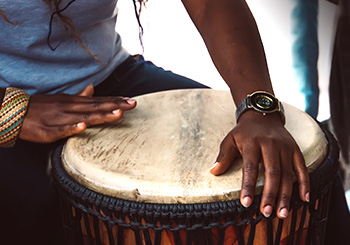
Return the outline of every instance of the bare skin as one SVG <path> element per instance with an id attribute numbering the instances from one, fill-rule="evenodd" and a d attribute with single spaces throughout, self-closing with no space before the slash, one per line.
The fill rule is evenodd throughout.
<path id="1" fill-rule="evenodd" d="M 278 113 L 273 113 L 265 116 L 250 109 L 241 116 L 236 127 L 227 135 L 221 144 L 216 164 L 210 170 L 213 175 L 219 175 L 225 172 L 237 157 L 243 157 L 243 177 L 240 201 L 246 207 L 250 206 L 253 201 L 259 163 L 265 164 L 265 183 L 261 201 L 260 210 L 266 217 L 270 216 L 274 207 L 278 217 L 283 219 L 287 217 L 290 209 L 289 205 L 291 197 L 293 180 L 295 174 L 299 183 L 299 193 L 301 200 L 309 201 L 309 178 L 303 157 L 295 141 L 285 128 Z M 245 1 L 241 0 L 182 0 L 184 5 L 206 44 L 212 59 L 218 70 L 230 88 L 237 106 L 247 95 L 255 91 L 261 90 L 273 93 L 265 56 L 263 48 L 255 21 Z"/>
<path id="2" fill-rule="evenodd" d="M 67 137 L 84 132 L 88 126 L 96 125 L 119 120 L 122 116 L 124 110 L 132 110 L 136 105 L 136 101 L 132 99 L 117 97 L 92 97 L 94 91 L 92 86 L 90 85 L 77 95 L 69 95 L 65 94 L 49 95 L 42 94 L 32 95 L 27 113 L 19 137 L 20 139 L 32 142 L 43 143 L 50 143 L 58 140 Z"/>

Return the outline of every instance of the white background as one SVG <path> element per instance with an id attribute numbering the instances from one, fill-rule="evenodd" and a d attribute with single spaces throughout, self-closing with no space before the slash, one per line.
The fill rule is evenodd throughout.
<path id="1" fill-rule="evenodd" d="M 141 21 L 144 28 L 144 56 L 157 65 L 174 72 L 191 78 L 207 85 L 215 89 L 228 89 L 213 65 L 202 40 L 187 14 L 180 0 L 149 0 L 141 15 Z M 291 64 L 291 30 L 290 17 L 293 4 L 293 0 L 247 0 L 250 7 L 256 19 L 265 49 L 271 77 L 275 92 L 278 98 L 303 110 L 304 106 L 303 98 L 298 91 Z M 328 85 L 330 70 L 330 66 L 337 11 L 336 5 L 330 3 L 324 0 L 319 0 L 320 5 L 319 16 L 319 41 L 320 45 L 319 72 L 319 85 L 321 90 L 320 101 L 320 112 L 317 120 L 322 121 L 329 118 Z M 124 47 L 132 54 L 143 52 L 138 38 L 138 27 L 133 7 L 132 0 L 119 0 L 118 4 L 119 10 L 117 25 L 117 30 L 122 36 Z"/>

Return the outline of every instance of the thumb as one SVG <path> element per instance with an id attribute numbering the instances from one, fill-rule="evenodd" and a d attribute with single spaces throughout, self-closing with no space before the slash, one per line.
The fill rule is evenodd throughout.
<path id="1" fill-rule="evenodd" d="M 236 158 L 240 155 L 233 137 L 230 132 L 225 138 L 222 142 L 220 146 L 220 151 L 217 158 L 215 163 L 210 169 L 210 173 L 214 175 L 219 175 L 225 172 L 229 168 Z"/>
<path id="2" fill-rule="evenodd" d="M 83 96 L 93 96 L 94 92 L 94 88 L 92 84 L 89 85 L 83 90 L 79 93 L 76 95 Z"/>

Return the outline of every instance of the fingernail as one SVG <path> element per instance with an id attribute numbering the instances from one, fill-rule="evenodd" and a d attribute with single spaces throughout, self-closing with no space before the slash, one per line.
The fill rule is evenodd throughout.
<path id="1" fill-rule="evenodd" d="M 308 202 L 310 202 L 310 194 L 308 191 L 305 195 L 305 200 Z"/>
<path id="2" fill-rule="evenodd" d="M 263 210 L 263 214 L 266 218 L 270 217 L 270 216 L 272 212 L 272 206 L 270 205 L 266 205 L 268 206 L 265 206 Z"/>
<path id="3" fill-rule="evenodd" d="M 247 197 L 244 197 L 242 201 L 242 205 L 247 208 L 251 205 L 252 200 L 249 196 L 245 196 Z"/>
<path id="4" fill-rule="evenodd" d="M 76 127 L 81 128 L 83 128 L 85 125 L 85 123 L 81 122 L 79 123 L 78 124 L 77 122 Z"/>
<path id="5" fill-rule="evenodd" d="M 121 112 L 121 110 L 119 109 L 115 109 L 117 110 L 113 110 L 112 113 L 116 115 L 116 114 L 120 114 Z"/>
<path id="6" fill-rule="evenodd" d="M 280 211 L 280 216 L 284 218 L 286 218 L 288 216 L 288 212 L 287 208 L 282 208 Z"/>
<path id="7" fill-rule="evenodd" d="M 126 100 L 128 104 L 134 104 L 135 102 L 135 100 L 133 99 L 128 99 Z"/>
<path id="8" fill-rule="evenodd" d="M 214 164 L 210 169 L 210 171 L 216 167 L 219 163 L 220 162 L 215 162 Z"/>

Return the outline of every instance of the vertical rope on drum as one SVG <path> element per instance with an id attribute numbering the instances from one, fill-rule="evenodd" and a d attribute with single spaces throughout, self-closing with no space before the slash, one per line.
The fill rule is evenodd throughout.
<path id="1" fill-rule="evenodd" d="M 313 201 L 311 205 L 309 207 L 310 218 L 309 221 L 309 226 L 308 233 L 306 239 L 306 244 L 310 244 L 310 242 L 314 232 L 315 222 L 316 224 L 315 219 L 316 212 L 315 209 L 315 202 L 317 201 Z"/>
<path id="2" fill-rule="evenodd" d="M 325 219 L 328 217 L 329 208 L 326 207 L 330 207 L 330 203 L 332 191 L 333 188 L 332 187 L 335 183 L 332 182 L 332 183 L 329 188 L 330 188 L 327 193 L 326 191 L 325 198 L 325 202 L 322 208 L 323 212 L 322 213 L 322 218 L 326 218 Z M 322 241 L 324 241 L 324 239 L 326 227 L 327 222 L 326 221 L 323 223 L 325 223 L 322 228 L 322 232 L 318 233 L 322 235 L 321 240 Z"/>
<path id="3" fill-rule="evenodd" d="M 306 219 L 307 208 L 308 208 L 307 204 L 304 204 L 303 207 L 302 214 L 300 219 L 299 226 L 297 233 L 297 236 L 295 244 L 297 245 L 300 244 L 304 228 L 305 219 Z"/>
<path id="4" fill-rule="evenodd" d="M 244 236 L 242 226 L 237 226 L 237 234 L 238 244 L 240 245 L 244 245 Z"/>
<path id="5" fill-rule="evenodd" d="M 81 227 L 80 222 L 82 216 L 82 212 L 81 211 L 76 209 L 75 226 L 77 227 L 76 231 L 77 244 L 82 244 L 83 242 L 82 231 Z"/>
<path id="6" fill-rule="evenodd" d="M 132 228 L 132 231 L 133 229 L 135 239 L 136 245 L 142 245 L 140 233 L 140 230 L 137 228 Z"/>
<path id="7" fill-rule="evenodd" d="M 248 245 L 253 245 L 254 240 L 255 236 L 256 224 L 255 222 L 252 222 L 250 226 L 250 230 L 248 239 L 247 244 Z"/>
<path id="8" fill-rule="evenodd" d="M 161 243 L 161 236 L 162 230 L 158 229 L 156 230 L 155 231 L 155 240 L 154 245 L 160 245 Z"/>
<path id="9" fill-rule="evenodd" d="M 89 242 L 89 245 L 93 245 L 94 243 L 92 237 L 92 235 L 90 225 L 88 221 L 88 217 L 87 213 L 84 212 L 83 214 L 83 218 L 85 229 L 86 229 Z"/>
<path id="10" fill-rule="evenodd" d="M 218 231 L 218 236 L 217 245 L 222 245 L 224 244 L 225 232 L 226 228 L 225 228 L 221 226 L 217 227 L 219 228 Z"/>
<path id="11" fill-rule="evenodd" d="M 297 216 L 299 208 L 294 208 L 296 209 L 293 209 L 292 213 L 292 217 L 289 233 L 288 239 L 288 243 L 289 245 L 293 245 L 294 243 L 294 238 L 296 230 Z"/>
<path id="12" fill-rule="evenodd" d="M 97 245 L 101 245 L 101 239 L 99 227 L 99 221 L 97 217 L 94 217 L 93 219 L 93 223 L 95 236 L 97 243 Z"/>
<path id="13" fill-rule="evenodd" d="M 146 245 L 152 245 L 152 244 L 150 236 L 148 229 L 143 229 L 142 233 L 143 232 L 144 241 Z M 119 243 L 117 244 L 119 245 Z"/>
<path id="14" fill-rule="evenodd" d="M 77 233 L 76 231 L 76 227 L 74 227 L 73 222 L 72 206 L 71 206 L 68 204 L 66 204 L 67 208 L 67 222 L 65 226 L 66 231 L 69 231 L 69 235 L 68 236 L 70 241 L 73 241 L 73 244 L 76 243 L 76 237 Z"/>
<path id="15" fill-rule="evenodd" d="M 316 245 L 322 244 L 321 240 L 322 242 L 321 236 L 323 237 L 324 230 L 326 222 L 326 217 L 322 214 L 324 214 L 324 210 L 325 202 L 327 202 L 328 201 L 326 195 L 328 194 L 324 194 L 320 196 L 317 209 L 317 215 L 318 219 L 316 223 L 314 240 L 314 244 L 318 244 Z"/>
<path id="16" fill-rule="evenodd" d="M 315 223 L 315 227 L 313 230 L 314 232 L 313 241 L 310 242 L 313 244 L 315 244 L 320 245 L 321 243 L 320 233 L 324 231 L 322 230 L 323 226 L 322 223 L 325 223 L 325 219 L 322 215 L 322 207 L 324 206 L 325 198 L 326 200 L 324 193 L 323 196 L 322 194 L 318 200 L 317 210 L 314 212 L 318 214 L 314 216 L 317 218 Z"/>
<path id="17" fill-rule="evenodd" d="M 179 233 L 179 231 L 177 230 L 173 230 L 172 232 L 175 245 L 181 245 L 181 239 Z"/>
<path id="18" fill-rule="evenodd" d="M 273 243 L 273 223 L 272 225 L 273 219 L 271 217 L 267 219 L 267 245 L 272 245 Z"/>
<path id="19" fill-rule="evenodd" d="M 197 244 L 204 245 L 204 231 L 201 229 L 195 229 L 193 233 L 193 236 L 194 244 Z"/>
<path id="20" fill-rule="evenodd" d="M 186 245 L 192 245 L 192 231 L 187 229 L 186 230 Z"/>
<path id="21" fill-rule="evenodd" d="M 211 245 L 214 244 L 212 235 L 212 231 L 213 230 L 209 229 L 207 231 L 206 229 L 205 235 L 206 233 L 206 238 L 207 244 Z"/>
<path id="22" fill-rule="evenodd" d="M 201 228 L 197 229 L 196 229 L 193 234 L 194 236 L 193 235 L 194 240 L 194 244 L 206 245 L 210 245 L 214 243 L 211 242 L 211 232 L 210 228 L 209 230 Z"/>
<path id="23" fill-rule="evenodd" d="M 73 238 L 74 243 L 72 244 L 82 244 L 82 233 L 80 224 L 81 216 L 82 216 L 80 210 L 77 209 L 69 205 L 68 206 L 68 214 L 69 220 L 68 224 L 69 228 L 71 231 L 71 235 Z M 75 217 L 73 214 L 73 208 L 75 212 Z"/>
<path id="24" fill-rule="evenodd" d="M 68 236 L 66 230 L 67 229 L 66 224 L 68 223 L 67 210 L 66 206 L 66 202 L 64 201 L 62 196 L 59 196 L 59 202 L 61 213 L 61 218 L 64 230 L 64 237 L 65 241 L 68 241 Z"/>
<path id="25" fill-rule="evenodd" d="M 113 236 L 111 224 L 107 221 L 103 222 L 107 230 L 107 234 L 109 243 L 109 245 L 114 245 L 115 243 L 114 237 Z"/>
<path id="26" fill-rule="evenodd" d="M 123 245 L 124 243 L 124 228 L 122 226 L 118 226 L 117 243 L 119 245 Z"/>
<path id="27" fill-rule="evenodd" d="M 280 219 L 279 220 L 278 225 L 276 233 L 275 242 L 276 245 L 280 244 L 281 235 L 283 227 L 284 220 Z"/>

